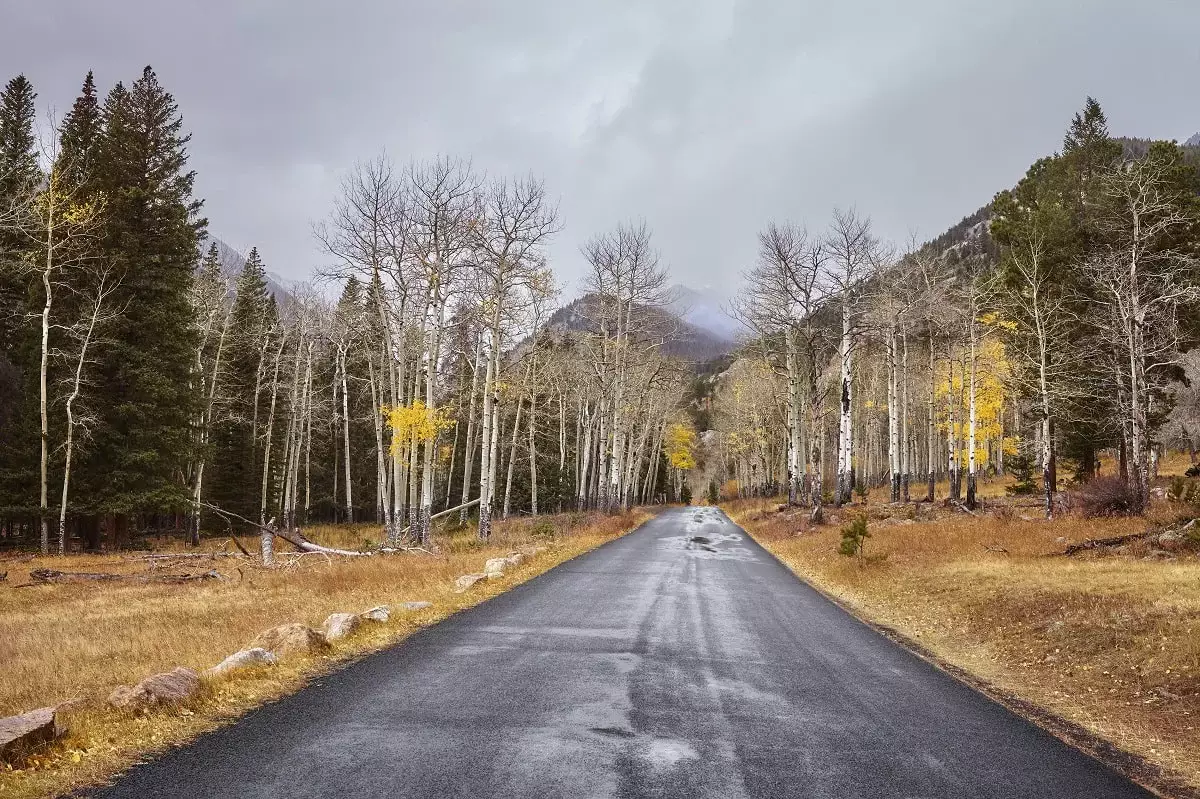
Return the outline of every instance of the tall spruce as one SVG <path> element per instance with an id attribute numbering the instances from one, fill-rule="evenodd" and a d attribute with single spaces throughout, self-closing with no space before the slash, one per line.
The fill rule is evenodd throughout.
<path id="1" fill-rule="evenodd" d="M 194 172 L 187 169 L 189 135 L 182 134 L 182 121 L 173 97 L 162 86 L 149 66 L 128 91 L 120 83 L 108 94 L 103 111 L 105 130 L 98 148 L 97 184 L 108 196 L 104 251 L 122 279 L 120 299 L 127 309 L 110 333 L 113 344 L 106 349 L 101 369 L 108 390 L 88 471 L 105 475 L 91 486 L 96 510 L 116 515 L 116 537 L 119 542 L 132 515 L 185 510 L 189 502 L 184 476 L 189 456 L 194 399 L 190 384 L 195 334 L 188 297 L 198 256 L 198 237 L 206 222 L 198 216 L 202 202 L 193 196 Z"/>
<path id="2" fill-rule="evenodd" d="M 212 497 L 214 504 L 247 518 L 256 518 L 259 505 L 259 441 L 261 434 L 260 415 L 264 412 L 262 400 L 265 390 L 267 362 L 274 351 L 271 344 L 278 329 L 278 314 L 273 296 L 269 292 L 265 267 L 256 248 L 252 248 L 235 285 L 235 297 L 230 324 L 231 333 L 224 374 L 228 419 L 214 434 Z"/>
<path id="3" fill-rule="evenodd" d="M 37 483 L 35 475 L 38 433 L 36 420 L 37 370 L 36 327 L 25 323 L 37 300 L 32 295 L 35 280 L 22 264 L 27 241 L 19 231 L 19 223 L 42 178 L 37 155 L 37 142 L 34 127 L 36 94 L 30 82 L 21 74 L 8 82 L 0 96 L 0 451 L 7 454 L 0 459 L 0 505 L 30 510 L 37 506 Z"/>

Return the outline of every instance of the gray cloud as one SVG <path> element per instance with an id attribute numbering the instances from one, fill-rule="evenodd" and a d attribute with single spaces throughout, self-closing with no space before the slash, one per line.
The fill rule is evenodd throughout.
<path id="1" fill-rule="evenodd" d="M 1117 134 L 1184 138 L 1200 129 L 1200 114 L 1190 102 L 1200 61 L 1200 7 L 1190 0 L 1127 2 L 1060 0 L 915 0 L 903 4 L 880 0 L 667 0 L 588 3 L 549 0 L 331 3 L 306 0 L 171 2 L 136 0 L 31 2 L 4 0 L 0 76 L 26 72 L 45 102 L 65 111 L 89 67 L 105 89 L 118 80 L 132 81 L 149 62 L 176 96 L 194 138 L 190 152 L 213 233 L 242 248 L 258 245 L 271 269 L 299 280 L 322 261 L 308 230 L 328 210 L 341 171 L 384 150 L 400 161 L 445 152 L 472 156 L 477 167 L 495 174 L 534 172 L 560 197 L 565 226 L 551 253 L 566 283 L 573 284 L 583 270 L 577 246 L 593 233 L 629 217 L 644 216 L 679 281 L 729 287 L 753 253 L 755 233 L 767 219 L 791 218 L 820 229 L 834 205 L 857 205 L 891 239 L 935 235 L 1015 181 L 1032 160 L 1057 148 L 1067 121 L 1088 93 L 1099 97 Z"/>

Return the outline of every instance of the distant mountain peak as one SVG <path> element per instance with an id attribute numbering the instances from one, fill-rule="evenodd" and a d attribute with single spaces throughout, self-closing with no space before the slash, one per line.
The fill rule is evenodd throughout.
<path id="1" fill-rule="evenodd" d="M 1200 148 L 1200 132 L 1197 132 L 1184 142 L 1183 146 L 1192 147 L 1196 147 Z"/>
<path id="2" fill-rule="evenodd" d="M 228 278 L 235 280 L 241 274 L 247 259 L 246 256 L 219 238 L 208 236 L 200 248 L 201 254 L 207 250 L 210 243 L 215 243 L 222 268 L 222 273 Z M 267 288 L 277 301 L 282 301 L 289 296 L 290 292 L 283 278 L 276 273 L 267 271 Z"/>
<path id="3" fill-rule="evenodd" d="M 669 307 L 672 313 L 692 325 L 723 341 L 732 342 L 747 330 L 740 323 L 728 315 L 723 309 L 728 299 L 713 286 L 706 285 L 698 290 L 682 284 L 676 284 L 670 289 L 671 301 Z"/>

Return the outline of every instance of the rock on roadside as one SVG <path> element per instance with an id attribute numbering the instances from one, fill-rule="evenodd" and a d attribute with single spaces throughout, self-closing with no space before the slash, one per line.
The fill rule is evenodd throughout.
<path id="1" fill-rule="evenodd" d="M 313 653 L 322 651 L 328 647 L 328 642 L 322 633 L 303 624 L 293 623 L 272 628 L 260 633 L 250 644 L 248 648 L 263 648 L 277 657 L 295 653 Z"/>
<path id="2" fill-rule="evenodd" d="M 455 587 L 456 593 L 462 593 L 470 589 L 477 583 L 488 579 L 489 575 L 485 573 L 472 574 L 462 575 L 455 580 Z"/>
<path id="3" fill-rule="evenodd" d="M 503 576 L 506 568 L 509 564 L 507 558 L 490 558 L 485 563 L 484 571 L 489 578 L 499 577 Z"/>
<path id="4" fill-rule="evenodd" d="M 521 565 L 526 559 L 526 557 L 523 553 L 515 552 L 506 557 L 505 560 L 508 566 L 516 567 Z"/>
<path id="5" fill-rule="evenodd" d="M 18 758 L 40 745 L 51 741 L 62 735 L 65 730 L 58 723 L 55 708 L 45 707 L 14 716 L 0 719 L 0 762 Z"/>
<path id="6" fill-rule="evenodd" d="M 232 654 L 215 666 L 205 670 L 204 676 L 219 676 L 229 672 L 253 666 L 276 665 L 278 660 L 274 654 L 263 648 L 256 647 L 239 651 Z"/>
<path id="7" fill-rule="evenodd" d="M 191 697 L 199 690 L 200 684 L 199 676 L 192 668 L 178 667 L 171 671 L 153 675 L 132 686 L 119 686 L 109 697 L 108 704 L 118 709 L 135 710 L 142 710 L 155 705 L 166 705 L 179 703 Z"/>
<path id="8" fill-rule="evenodd" d="M 361 621 L 366 621 L 382 623 L 388 622 L 390 618 L 390 608 L 387 606 L 378 606 L 357 615 Z"/>
<path id="9" fill-rule="evenodd" d="M 327 617 L 322 626 L 324 636 L 327 641 L 339 640 L 350 635 L 359 627 L 361 620 L 360 615 L 349 613 L 340 612 L 334 613 Z"/>

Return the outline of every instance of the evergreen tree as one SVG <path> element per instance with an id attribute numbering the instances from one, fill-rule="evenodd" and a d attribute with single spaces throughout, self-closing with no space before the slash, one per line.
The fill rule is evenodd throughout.
<path id="1" fill-rule="evenodd" d="M 214 434 L 212 497 L 214 504 L 247 518 L 256 518 L 258 513 L 260 476 L 259 442 L 267 376 L 264 372 L 274 351 L 272 344 L 279 322 L 275 301 L 268 289 L 265 267 L 257 250 L 252 248 L 236 284 L 224 374 L 228 419 Z"/>
<path id="2" fill-rule="evenodd" d="M 80 95 L 75 101 L 71 110 L 64 119 L 60 131 L 59 156 L 59 166 L 66 180 L 74 185 L 86 184 L 95 185 L 94 177 L 98 164 L 99 148 L 103 131 L 103 123 L 94 80 L 93 73 L 89 70 L 83 84 Z"/>
<path id="3" fill-rule="evenodd" d="M 38 433 L 36 415 L 36 337 L 34 327 L 24 323 L 33 301 L 34 282 L 21 264 L 28 242 L 16 230 L 0 225 L 0 451 L 7 454 L 0 459 L 0 505 L 27 509 L 37 506 L 35 471 Z M 14 218 L 31 198 L 42 177 L 38 161 L 34 127 L 36 94 L 31 84 L 22 74 L 8 82 L 0 96 L 0 221 Z"/>
<path id="4" fill-rule="evenodd" d="M 119 299 L 127 309 L 110 331 L 112 342 L 100 368 L 107 390 L 93 454 L 88 465 L 95 510 L 118 515 L 118 539 L 129 514 L 184 510 L 188 504 L 187 489 L 182 477 L 188 461 L 195 398 L 190 386 L 195 334 L 189 298 L 197 256 L 197 240 L 205 222 L 199 216 L 201 202 L 193 197 L 194 172 L 187 170 L 187 142 L 176 104 L 149 67 L 128 91 L 119 83 L 107 97 L 103 112 L 105 131 L 98 146 L 97 185 L 107 196 L 108 219 L 103 248 L 122 279 Z"/>

